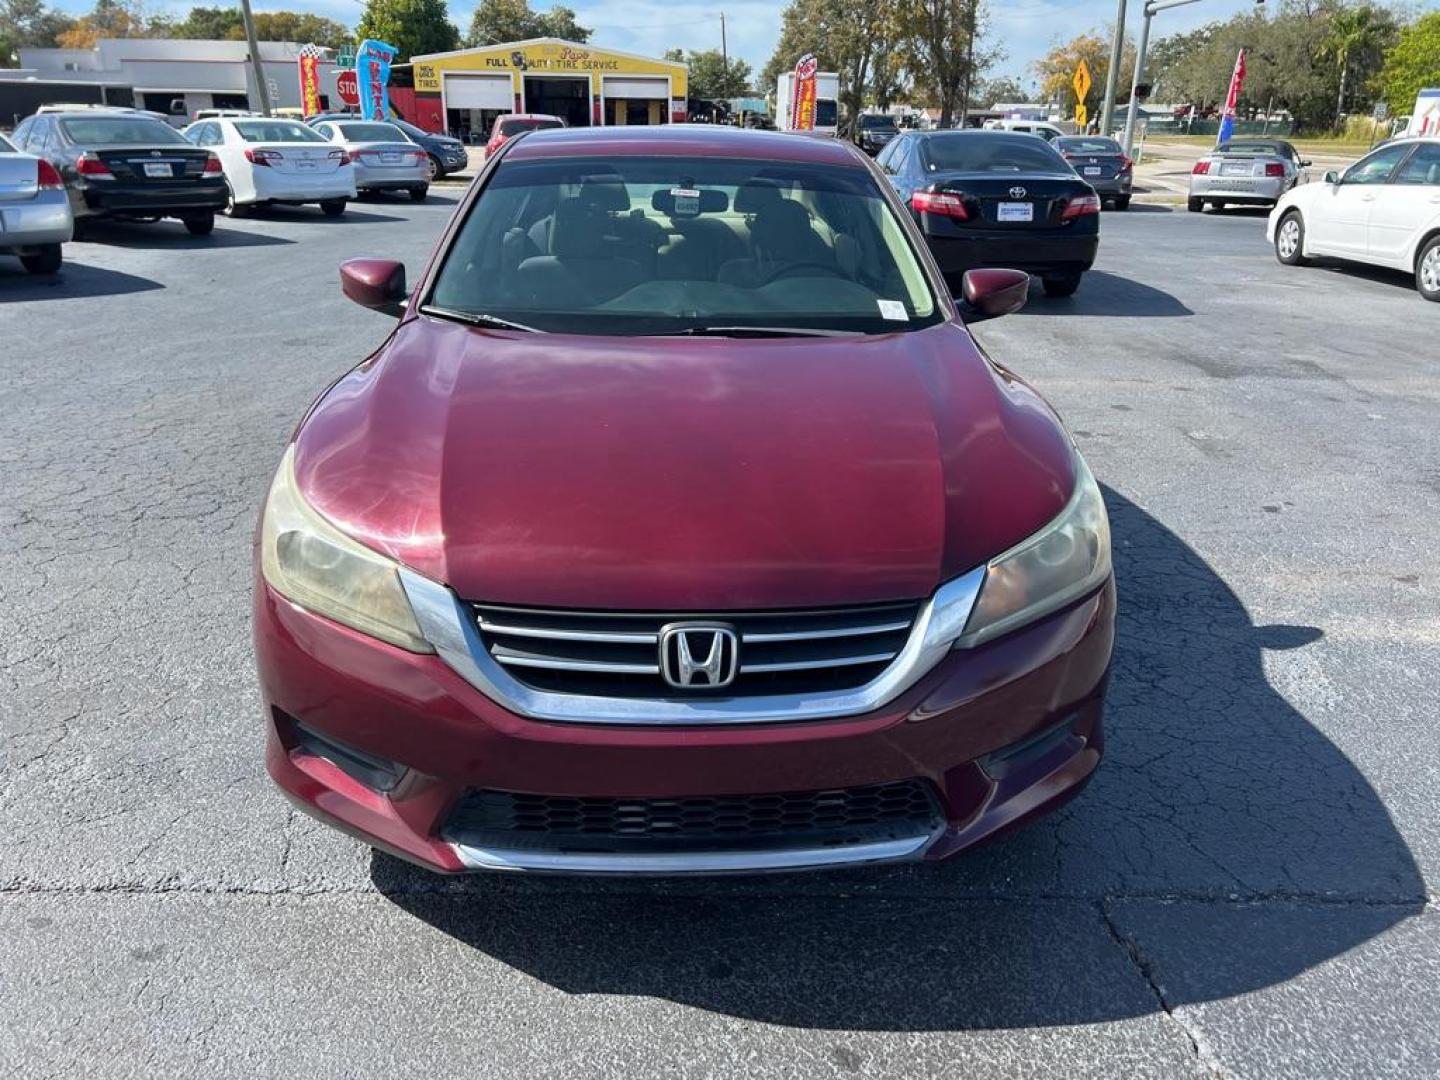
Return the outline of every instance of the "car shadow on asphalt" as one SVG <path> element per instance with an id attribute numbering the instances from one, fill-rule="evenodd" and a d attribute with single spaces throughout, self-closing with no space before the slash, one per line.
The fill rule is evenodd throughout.
<path id="1" fill-rule="evenodd" d="M 120 295 L 161 289 L 165 286 L 158 281 L 113 270 L 67 261 L 71 251 L 67 245 L 67 260 L 56 275 L 30 275 L 22 269 L 18 260 L 0 256 L 0 304 L 11 301 L 42 301 Z"/>
<path id="2" fill-rule="evenodd" d="M 328 217 L 313 207 L 299 206 L 267 206 L 250 210 L 243 218 L 229 219 L 238 226 L 249 220 L 261 222 L 290 222 L 328 226 L 353 224 L 393 223 L 406 220 L 405 218 L 347 208 L 343 215 L 336 217 Z"/>
<path id="3" fill-rule="evenodd" d="M 1168 214 L 1174 212 L 1175 208 L 1169 205 L 1152 203 L 1132 202 L 1124 211 L 1111 211 L 1111 213 L 1134 214 Z M 1106 214 L 1102 211 L 1102 225 Z"/>
<path id="4" fill-rule="evenodd" d="M 163 220 L 155 223 L 107 221 L 87 224 L 84 238 L 66 246 L 66 252 L 83 249 L 83 245 L 90 244 L 106 247 L 152 250 L 200 250 L 287 245 L 295 242 L 287 238 L 246 231 L 218 224 L 213 232 L 205 236 L 191 236 L 179 221 Z"/>
<path id="5" fill-rule="evenodd" d="M 1039 316 L 1068 316 L 1182 317 L 1193 315 L 1193 311 L 1169 293 L 1138 281 L 1101 270 L 1091 270 L 1085 274 L 1077 292 L 1069 298 L 1052 298 L 1045 296 L 1038 282 L 1034 280 L 1026 305 L 1014 317 Z"/>
<path id="6" fill-rule="evenodd" d="M 1412 855 L 1375 790 L 1351 761 L 1271 686 L 1263 664 L 1266 649 L 1306 649 L 1324 637 L 1321 626 L 1255 626 L 1238 597 L 1197 552 L 1144 510 L 1108 489 L 1120 601 L 1116 649 L 1107 714 L 1107 756 L 1090 788 L 1057 814 L 945 864 L 765 878 L 611 881 L 495 875 L 443 879 L 383 854 L 372 855 L 371 881 L 391 902 L 460 942 L 566 993 L 649 996 L 766 1023 L 836 1030 L 970 1030 L 1089 1023 L 1149 1015 L 1187 1003 L 1215 1001 L 1282 983 L 1371 939 L 1424 908 L 1425 889 Z M 1183 971 L 1157 969 L 1152 950 L 1189 955 Z"/>

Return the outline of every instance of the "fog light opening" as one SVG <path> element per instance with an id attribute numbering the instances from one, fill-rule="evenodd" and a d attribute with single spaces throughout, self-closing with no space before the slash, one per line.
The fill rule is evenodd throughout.
<path id="1" fill-rule="evenodd" d="M 328 761 L 354 780 L 378 792 L 387 793 L 395 788 L 406 772 L 405 767 L 393 761 L 360 750 L 318 732 L 299 721 L 287 716 L 294 729 L 298 750 Z"/>

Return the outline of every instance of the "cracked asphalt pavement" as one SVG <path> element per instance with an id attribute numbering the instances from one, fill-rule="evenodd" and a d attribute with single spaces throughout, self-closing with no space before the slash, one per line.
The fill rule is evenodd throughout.
<path id="1" fill-rule="evenodd" d="M 258 505 L 289 433 L 314 395 L 382 340 L 386 320 L 340 298 L 336 264 L 358 254 L 401 256 L 417 272 L 454 204 L 448 192 L 424 204 L 360 203 L 340 222 L 303 210 L 220 224 L 211 240 L 190 239 L 176 223 L 112 227 L 68 248 L 65 274 L 46 284 L 0 257 L 0 1067 L 5 1076 L 521 1076 L 1408 1077 L 1440 1074 L 1440 776 L 1434 731 L 1440 687 L 1440 349 L 1440 313 L 1397 274 L 1277 265 L 1257 214 L 1195 215 L 1154 207 L 1104 217 L 1099 265 L 1070 302 L 1034 295 L 1026 311 L 976 328 L 983 345 L 1030 380 L 1062 411 L 1108 493 L 1121 609 L 1105 763 L 1089 790 L 1055 817 L 939 868 L 698 882 L 429 877 L 291 812 L 266 779 L 248 625 L 249 545 Z"/>

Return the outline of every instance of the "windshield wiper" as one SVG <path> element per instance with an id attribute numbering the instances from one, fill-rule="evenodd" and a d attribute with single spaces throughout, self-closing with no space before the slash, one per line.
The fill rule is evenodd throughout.
<path id="1" fill-rule="evenodd" d="M 757 326 L 704 326 L 666 332 L 652 336 L 705 336 L 728 337 L 845 337 L 861 336 L 859 331 L 832 329 Z"/>
<path id="2" fill-rule="evenodd" d="M 419 309 L 423 313 L 473 326 L 513 330 L 532 333 L 543 333 L 545 332 L 533 327 L 484 313 L 467 312 L 431 305 L 424 305 Z"/>

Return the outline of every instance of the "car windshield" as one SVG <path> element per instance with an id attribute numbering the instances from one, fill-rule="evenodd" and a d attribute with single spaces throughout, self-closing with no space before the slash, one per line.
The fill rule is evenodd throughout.
<path id="1" fill-rule="evenodd" d="M 0 152 L 15 152 L 15 147 L 5 138 L 4 134 L 0 134 Z"/>
<path id="2" fill-rule="evenodd" d="M 143 117 L 123 116 L 70 117 L 60 121 L 60 126 L 70 140 L 81 145 L 169 144 L 175 143 L 186 144 L 186 140 L 165 122 Z"/>
<path id="3" fill-rule="evenodd" d="M 353 142 L 409 142 L 402 131 L 388 123 L 346 123 L 336 125 L 344 138 Z"/>
<path id="4" fill-rule="evenodd" d="M 528 131 L 560 128 L 564 125 L 557 119 L 525 118 L 503 118 L 498 121 L 499 130 L 502 135 L 511 136 Z"/>
<path id="5" fill-rule="evenodd" d="M 893 116 L 868 115 L 860 117 L 861 128 L 872 129 L 887 129 L 894 130 L 897 126 Z"/>
<path id="6" fill-rule="evenodd" d="M 1116 140 L 1100 137 L 1066 137 L 1057 139 L 1052 143 L 1056 149 L 1064 153 L 1107 155 L 1120 155 L 1123 151 Z"/>
<path id="7" fill-rule="evenodd" d="M 235 130 L 246 142 L 271 142 L 275 141 L 324 143 L 326 141 L 316 131 L 299 122 L 261 121 L 238 121 L 234 123 Z"/>
<path id="8" fill-rule="evenodd" d="M 401 120 L 392 120 L 391 124 L 413 139 L 419 137 L 424 137 L 433 135 L 413 125 Z"/>
<path id="9" fill-rule="evenodd" d="M 545 331 L 587 334 L 663 334 L 736 331 L 888 333 L 932 324 L 943 317 L 907 235 L 868 170 L 794 162 L 669 156 L 505 161 L 486 185 L 449 250 L 428 300 L 432 306 L 463 315 L 498 317 Z"/>
<path id="10" fill-rule="evenodd" d="M 1030 136 L 993 133 L 956 133 L 952 135 L 938 135 L 924 140 L 922 150 L 927 166 L 931 171 L 956 171 L 976 173 L 1070 173 L 1070 167 L 1048 143 Z"/>

